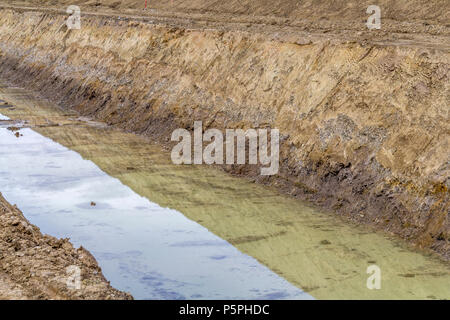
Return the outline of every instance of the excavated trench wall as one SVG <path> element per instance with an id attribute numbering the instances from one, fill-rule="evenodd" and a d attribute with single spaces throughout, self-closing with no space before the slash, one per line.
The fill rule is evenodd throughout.
<path id="1" fill-rule="evenodd" d="M 430 247 L 448 258 L 450 226 L 449 215 L 449 77 L 450 53 L 417 47 L 379 46 L 350 43 L 332 44 L 323 40 L 304 45 L 267 39 L 261 36 L 236 31 L 188 30 L 123 19 L 94 16 L 83 17 L 82 30 L 68 30 L 65 24 L 66 17 L 58 14 L 4 9 L 0 11 L 0 75 L 12 83 L 32 89 L 62 105 L 129 131 L 150 136 L 169 146 L 172 131 L 177 128 L 193 129 L 194 120 L 202 120 L 205 128 L 278 128 L 281 133 L 280 174 L 273 177 L 260 177 L 257 168 L 246 166 L 225 166 L 224 170 L 252 177 L 259 182 L 273 185 L 285 192 L 328 208 L 359 223 L 367 223 L 397 234 L 423 247 Z"/>

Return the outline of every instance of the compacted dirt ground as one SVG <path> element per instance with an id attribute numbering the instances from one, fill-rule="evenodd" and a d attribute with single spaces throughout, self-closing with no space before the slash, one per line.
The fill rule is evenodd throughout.
<path id="1" fill-rule="evenodd" d="M 298 38 L 299 44 L 310 44 L 305 36 L 311 40 L 352 41 L 367 43 L 427 48 L 450 49 L 448 38 L 450 34 L 450 13 L 447 0 L 424 1 L 420 0 L 384 0 L 378 1 L 366 0 L 330 1 L 326 0 L 314 1 L 282 0 L 274 1 L 258 0 L 232 1 L 196 0 L 192 1 L 180 0 L 147 0 L 148 7 L 144 10 L 145 0 L 108 0 L 104 1 L 80 0 L 32 0 L 28 1 L 2 0 L 0 6 L 65 13 L 68 6 L 75 5 L 80 7 L 82 18 L 92 15 L 101 16 L 118 16 L 124 19 L 141 20 L 157 24 L 161 23 L 175 28 L 206 29 L 216 29 L 224 31 L 242 31 L 265 36 L 270 39 L 281 40 L 291 42 Z M 375 4 L 380 7 L 382 28 L 378 30 L 368 30 L 366 23 L 370 15 L 366 11 L 369 6 Z"/>
<path id="2" fill-rule="evenodd" d="M 131 295 L 114 289 L 104 277 L 94 257 L 84 248 L 75 249 L 67 239 L 57 239 L 47 235 L 43 235 L 37 227 L 29 223 L 18 208 L 9 204 L 0 193 L 0 299 L 132 299 Z M 79 268 L 80 274 L 79 283 L 77 280 L 75 268 Z"/>

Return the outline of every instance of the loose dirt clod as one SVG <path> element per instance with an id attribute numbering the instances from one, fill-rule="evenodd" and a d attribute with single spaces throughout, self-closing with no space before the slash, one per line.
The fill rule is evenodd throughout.
<path id="1" fill-rule="evenodd" d="M 18 131 L 21 129 L 19 127 L 11 126 L 12 127 L 8 127 L 7 130 L 14 131 L 12 132 Z"/>

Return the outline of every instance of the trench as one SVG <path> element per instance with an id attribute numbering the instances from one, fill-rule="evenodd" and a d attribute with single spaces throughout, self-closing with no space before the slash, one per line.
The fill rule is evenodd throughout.
<path id="1" fill-rule="evenodd" d="M 17 126 L 23 126 L 18 137 L 9 129 L 11 123 L 5 120 L 0 130 L 0 179 L 1 191 L 9 202 L 17 204 L 27 218 L 44 232 L 59 237 L 69 237 L 74 244 L 83 246 L 93 253 L 107 278 L 115 288 L 131 292 L 137 299 L 221 299 L 253 298 L 258 299 L 302 299 L 307 298 L 330 299 L 449 299 L 450 267 L 430 253 L 415 250 L 404 243 L 365 228 L 348 224 L 309 204 L 280 194 L 276 190 L 233 177 L 219 170 L 205 166 L 176 166 L 171 163 L 169 152 L 147 138 L 109 127 L 86 118 L 80 118 L 76 113 L 61 109 L 23 89 L 3 85 L 0 89 L 0 99 L 5 101 L 0 113 L 13 120 Z M 374 265 L 381 269 L 381 290 L 370 290 L 367 286 L 367 268 Z"/>

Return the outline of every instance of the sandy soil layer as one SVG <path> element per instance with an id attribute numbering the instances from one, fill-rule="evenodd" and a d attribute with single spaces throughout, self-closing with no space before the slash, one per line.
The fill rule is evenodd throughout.
<path id="1" fill-rule="evenodd" d="M 112 299 L 127 300 L 132 299 L 132 295 L 114 289 L 104 277 L 94 257 L 84 248 L 75 249 L 67 239 L 57 239 L 47 235 L 43 235 L 37 227 L 29 223 L 18 208 L 9 204 L 0 193 L 0 299 L 75 299 L 104 299 L 108 300 Z M 72 266 L 80 267 L 80 286 L 77 290 L 77 282 L 74 277 L 75 273 L 67 268 Z"/>

